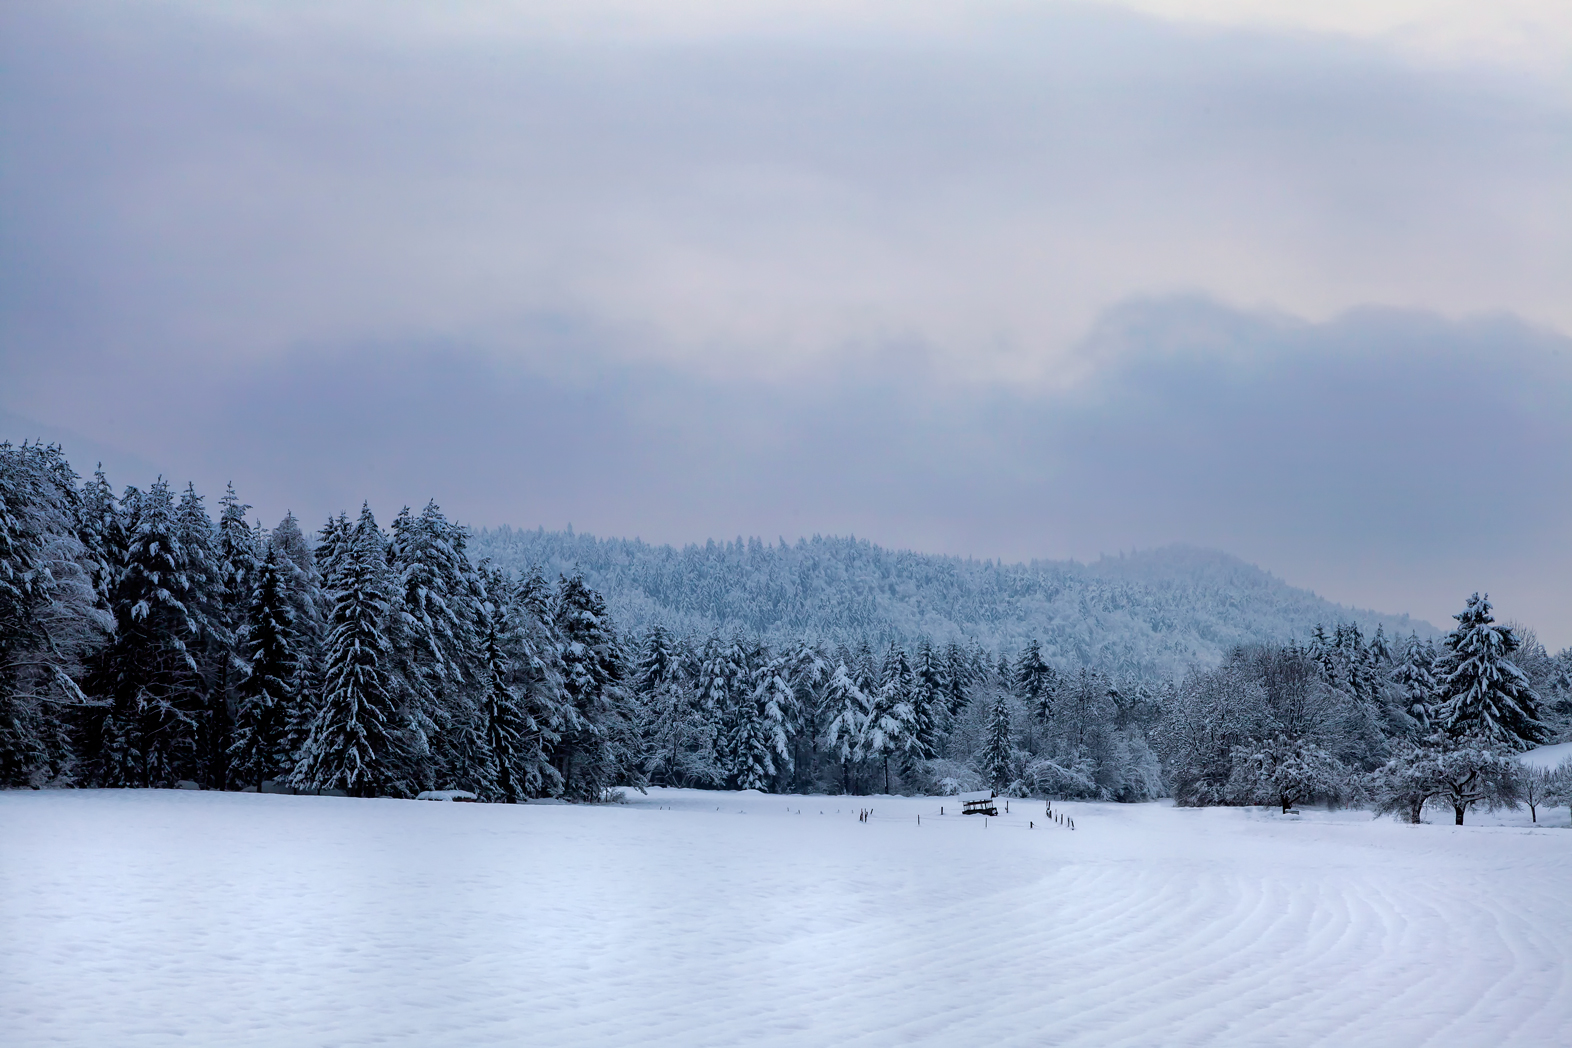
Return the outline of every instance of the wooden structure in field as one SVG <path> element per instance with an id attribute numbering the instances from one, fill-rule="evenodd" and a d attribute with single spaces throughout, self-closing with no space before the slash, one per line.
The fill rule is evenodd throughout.
<path id="1" fill-rule="evenodd" d="M 997 816 L 998 812 L 995 800 L 995 794 L 991 791 L 983 791 L 974 793 L 962 794 L 959 798 L 962 802 L 964 815 L 981 814 L 992 816 Z"/>

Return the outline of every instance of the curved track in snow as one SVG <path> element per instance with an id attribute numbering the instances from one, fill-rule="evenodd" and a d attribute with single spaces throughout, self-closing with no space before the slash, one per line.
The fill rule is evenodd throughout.
<path id="1" fill-rule="evenodd" d="M 1071 805 L 1076 831 L 1043 820 L 1041 802 L 1014 802 L 1015 814 L 990 820 L 938 815 L 935 799 L 787 798 L 665 790 L 613 807 L 464 805 L 135 791 L 0 794 L 0 933 L 11 946 L 0 960 L 0 1025 L 8 1045 L 869 1045 L 1535 1046 L 1572 1043 L 1572 920 L 1564 900 L 1572 843 L 1564 811 L 1552 826 L 1402 826 L 1355 812 L 1287 819 L 1251 810 L 1183 811 L 1164 806 Z"/>

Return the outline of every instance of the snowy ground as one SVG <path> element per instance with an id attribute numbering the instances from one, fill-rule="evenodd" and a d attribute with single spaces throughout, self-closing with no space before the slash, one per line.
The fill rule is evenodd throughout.
<path id="1" fill-rule="evenodd" d="M 1553 769 L 1572 760 L 1572 742 L 1538 747 L 1518 756 L 1520 762 L 1527 766 L 1543 769 Z"/>
<path id="2" fill-rule="evenodd" d="M 1040 802 L 1015 801 L 1007 818 L 960 818 L 949 800 L 786 798 L 657 790 L 624 806 L 490 805 L 150 791 L 0 793 L 0 1039 L 6 1046 L 329 1045 L 1135 1045 L 1540 1046 L 1572 1044 L 1572 836 L 1565 807 L 1531 829 L 1525 812 L 1466 826 L 1402 826 L 1358 812 L 1309 812 L 1297 819 L 1250 811 L 1066 803 L 1075 832 L 1044 823 Z"/>

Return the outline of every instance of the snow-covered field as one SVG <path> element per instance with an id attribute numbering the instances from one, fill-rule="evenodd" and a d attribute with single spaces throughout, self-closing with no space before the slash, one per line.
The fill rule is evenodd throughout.
<path id="1" fill-rule="evenodd" d="M 1526 766 L 1549 770 L 1568 762 L 1572 762 L 1572 742 L 1538 747 L 1520 755 L 1518 760 Z"/>
<path id="2" fill-rule="evenodd" d="M 415 1045 L 1131 1045 L 1544 1046 L 1572 1044 L 1572 835 L 1564 807 L 1533 829 L 1515 812 L 1471 826 L 1403 826 L 1359 812 L 1307 812 L 1298 819 L 1250 811 L 1064 803 L 1076 831 L 1045 822 L 1041 802 L 1016 801 L 1000 819 L 960 818 L 950 800 L 807 798 L 658 790 L 616 806 L 490 805 L 150 791 L 0 793 L 0 1038 L 5 1045 Z"/>

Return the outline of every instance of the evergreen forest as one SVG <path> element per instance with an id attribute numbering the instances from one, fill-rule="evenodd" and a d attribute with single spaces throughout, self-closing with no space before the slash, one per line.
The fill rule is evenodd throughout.
<path id="1" fill-rule="evenodd" d="M 114 489 L 101 471 L 83 481 L 56 445 L 0 445 L 0 784 L 12 787 L 174 787 L 406 797 L 453 789 L 502 803 L 550 796 L 593 802 L 652 785 L 790 792 L 941 793 L 987 788 L 1017 796 L 1137 801 L 1172 795 L 1180 804 L 1359 804 L 1415 822 L 1428 806 L 1462 819 L 1475 806 L 1572 802 L 1567 773 L 1527 774 L 1512 755 L 1572 735 L 1572 648 L 1552 655 L 1525 626 L 1498 622 L 1487 596 L 1468 596 L 1450 632 L 1370 613 L 1308 618 L 1340 609 L 1222 556 L 1190 551 L 1090 565 L 1003 565 L 891 552 L 849 538 L 668 548 L 548 532 L 474 531 L 448 520 L 434 502 L 381 524 L 367 505 L 309 529 L 291 514 L 265 528 L 231 487 L 211 509 L 192 485 Z"/>

